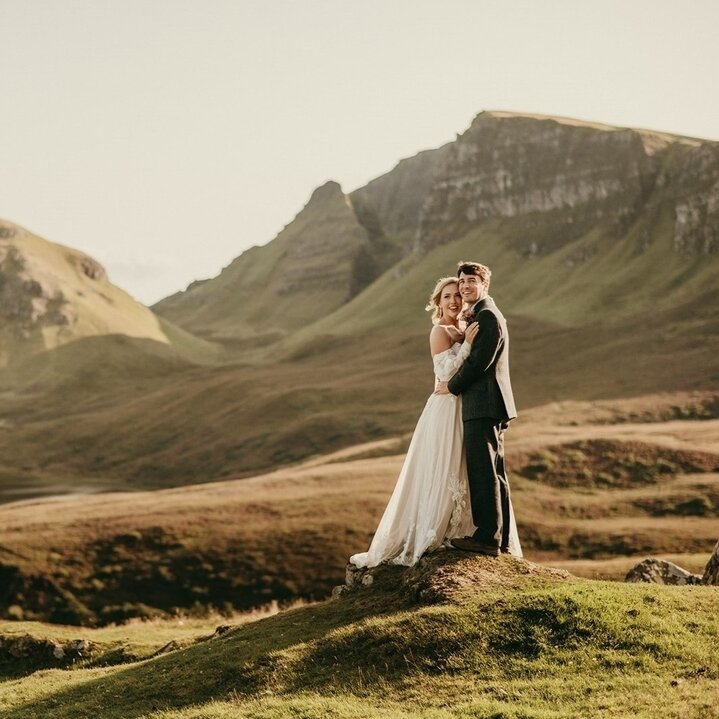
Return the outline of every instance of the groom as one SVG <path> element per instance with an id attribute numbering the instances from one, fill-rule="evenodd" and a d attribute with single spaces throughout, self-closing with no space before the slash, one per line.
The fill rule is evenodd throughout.
<path id="1" fill-rule="evenodd" d="M 465 316 L 467 323 L 478 322 L 479 330 L 468 357 L 457 374 L 448 381 L 447 388 L 438 388 L 439 393 L 450 392 L 463 397 L 462 410 L 466 459 L 473 521 L 477 529 L 472 536 L 450 540 L 454 547 L 490 556 L 509 551 L 510 511 L 510 492 L 504 464 L 504 435 L 510 420 L 516 417 L 508 364 L 509 340 L 506 322 L 504 317 L 488 294 L 491 272 L 487 266 L 473 262 L 459 262 L 458 267 L 459 289 L 466 307 Z"/>

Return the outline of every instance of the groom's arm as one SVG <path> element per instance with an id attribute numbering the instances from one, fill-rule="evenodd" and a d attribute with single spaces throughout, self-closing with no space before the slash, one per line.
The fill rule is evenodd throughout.
<path id="1" fill-rule="evenodd" d="M 494 362 L 500 346 L 501 336 L 499 324 L 496 316 L 491 312 L 482 312 L 477 319 L 479 323 L 479 331 L 475 339 L 469 356 L 460 369 L 449 381 L 447 386 L 450 392 L 455 395 L 462 394 L 469 386 L 483 375 L 491 366 Z"/>

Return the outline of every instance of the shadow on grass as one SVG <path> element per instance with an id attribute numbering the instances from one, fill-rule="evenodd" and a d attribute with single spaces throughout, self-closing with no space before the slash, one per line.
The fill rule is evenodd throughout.
<path id="1" fill-rule="evenodd" d="M 55 691 L 42 698 L 29 701 L 6 712 L 2 719 L 32 719 L 49 715 L 56 719 L 74 719 L 100 716 L 104 719 L 135 719 L 155 710 L 186 707 L 233 695 L 248 696 L 254 694 L 274 672 L 273 664 L 282 660 L 276 653 L 318 638 L 331 631 L 371 617 L 386 616 L 402 610 L 406 605 L 398 594 L 383 592 L 381 598 L 369 590 L 361 596 L 295 609 L 242 626 L 220 637 L 159 657 L 131 665 L 99 677 L 84 680 L 79 678 L 80 684 Z M 68 680 L 75 679 L 72 672 L 68 672 Z M 28 685 L 35 680 L 31 676 L 26 679 Z"/>

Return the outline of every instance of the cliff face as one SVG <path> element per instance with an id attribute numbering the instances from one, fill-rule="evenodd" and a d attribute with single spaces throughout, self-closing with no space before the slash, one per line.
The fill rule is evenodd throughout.
<path id="1" fill-rule="evenodd" d="M 655 177 L 654 162 L 646 153 L 640 135 L 632 130 L 565 124 L 549 119 L 481 113 L 453 145 L 443 170 L 429 192 L 423 204 L 417 241 L 421 249 L 455 238 L 472 227 L 490 219 L 532 216 L 535 221 L 522 238 L 516 238 L 517 248 L 523 254 L 546 253 L 580 236 L 597 222 L 621 222 L 634 215 L 651 188 Z"/>
<path id="2" fill-rule="evenodd" d="M 681 153 L 675 153 L 673 160 L 659 178 L 659 184 L 664 188 L 673 206 L 674 218 L 674 248 L 678 253 L 688 256 L 706 255 L 719 252 L 719 143 L 705 143 Z"/>
<path id="3" fill-rule="evenodd" d="M 351 193 L 350 197 L 355 210 L 364 223 L 372 226 L 372 221 L 384 233 L 392 235 L 407 233 L 413 238 L 419 224 L 422 206 L 440 170 L 450 154 L 452 145 L 449 143 L 439 148 L 421 152 L 411 158 L 403 159 L 389 172 L 373 180 L 363 187 Z"/>
<path id="4" fill-rule="evenodd" d="M 669 203 L 675 221 L 675 249 L 685 254 L 716 252 L 719 223 L 719 152 L 717 144 L 645 131 L 610 127 L 569 120 L 484 112 L 477 116 L 469 129 L 452 144 L 445 162 L 425 198 L 420 215 L 416 246 L 420 251 L 453 239 L 488 220 L 523 218 L 520 232 L 509 240 L 520 255 L 547 254 L 589 232 L 595 225 L 618 236 L 643 214 L 655 216 L 663 202 Z"/>

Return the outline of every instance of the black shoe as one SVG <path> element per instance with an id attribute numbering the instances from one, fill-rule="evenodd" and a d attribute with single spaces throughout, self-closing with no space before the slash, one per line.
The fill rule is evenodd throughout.
<path id="1" fill-rule="evenodd" d="M 479 542 L 471 537 L 465 537 L 463 538 L 456 538 L 451 540 L 451 545 L 456 548 L 464 551 L 468 551 L 492 557 L 497 557 L 500 553 L 499 548 Z"/>

